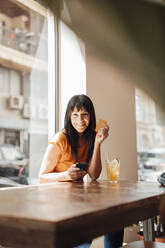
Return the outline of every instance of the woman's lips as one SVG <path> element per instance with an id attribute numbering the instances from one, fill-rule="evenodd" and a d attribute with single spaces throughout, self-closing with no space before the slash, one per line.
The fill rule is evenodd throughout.
<path id="1" fill-rule="evenodd" d="M 84 125 L 80 125 L 82 126 L 77 126 L 78 129 L 83 129 L 87 126 Z"/>

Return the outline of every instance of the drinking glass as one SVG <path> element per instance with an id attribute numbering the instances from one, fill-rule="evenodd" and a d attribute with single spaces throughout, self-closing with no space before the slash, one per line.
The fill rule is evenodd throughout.
<path id="1" fill-rule="evenodd" d="M 108 181 L 110 181 L 112 183 L 117 183 L 119 180 L 120 163 L 120 160 L 117 158 L 116 158 L 112 160 L 107 159 L 106 161 L 106 165 L 107 175 Z"/>

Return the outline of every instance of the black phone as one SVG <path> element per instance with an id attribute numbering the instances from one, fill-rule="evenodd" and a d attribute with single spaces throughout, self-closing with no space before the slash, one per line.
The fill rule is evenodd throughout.
<path id="1" fill-rule="evenodd" d="M 85 170 L 86 172 L 88 168 L 88 164 L 86 163 L 77 163 L 76 166 L 78 168 L 80 168 L 80 170 Z"/>

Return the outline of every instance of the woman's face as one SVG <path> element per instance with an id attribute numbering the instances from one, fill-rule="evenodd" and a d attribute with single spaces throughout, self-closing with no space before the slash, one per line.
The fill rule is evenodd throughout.
<path id="1" fill-rule="evenodd" d="M 82 134 L 86 130 L 89 125 L 90 121 L 90 116 L 88 112 L 83 108 L 78 111 L 76 107 L 75 107 L 71 114 L 71 121 L 72 125 L 78 133 L 78 134 Z"/>

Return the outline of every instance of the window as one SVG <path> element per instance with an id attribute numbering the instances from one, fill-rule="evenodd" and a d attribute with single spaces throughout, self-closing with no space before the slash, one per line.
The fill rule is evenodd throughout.
<path id="1" fill-rule="evenodd" d="M 33 0 L 1 0 L 0 3 L 0 104 L 0 146 L 5 153 L 4 159 L 0 159 L 0 166 L 4 167 L 4 163 L 8 167 L 13 165 L 15 160 L 18 168 L 17 175 L 22 171 L 22 167 L 27 167 L 25 175 L 28 179 L 28 183 L 35 183 L 38 178 L 38 173 L 48 140 L 49 112 L 49 100 L 48 93 L 53 90 L 48 88 L 56 82 L 48 81 L 55 79 L 49 75 L 54 72 L 49 68 L 55 68 L 54 62 L 55 60 L 54 44 L 49 43 L 50 37 L 54 36 L 54 19 L 43 6 Z M 9 156 L 13 159 L 13 163 L 8 163 Z M 17 152 L 22 154 L 22 157 L 14 156 Z M 52 99 L 55 95 L 54 91 L 51 95 Z M 51 67 L 48 66 L 49 61 L 51 61 Z M 9 176 L 6 171 L 5 176 Z M 56 113 L 51 114 L 55 116 Z"/>
<path id="2" fill-rule="evenodd" d="M 152 98 L 143 91 L 139 89 L 136 89 L 136 111 L 137 133 L 137 149 L 138 153 L 139 175 L 139 179 L 145 181 L 157 181 L 157 177 L 165 170 L 165 139 L 164 134 L 165 126 L 161 124 L 160 120 L 159 120 L 158 116 L 160 116 L 161 110 L 157 105 Z"/>
<path id="3" fill-rule="evenodd" d="M 20 131 L 12 129 L 4 129 L 4 143 L 7 144 L 12 144 L 17 147 L 20 147 Z"/>
<path id="4" fill-rule="evenodd" d="M 64 127 L 63 126 L 65 113 L 67 104 L 71 97 L 76 94 L 85 94 L 86 92 L 86 74 L 85 51 L 85 46 L 83 42 L 76 36 L 74 32 L 70 29 L 62 22 L 60 22 L 60 45 L 61 49 L 60 54 L 60 128 Z"/>

